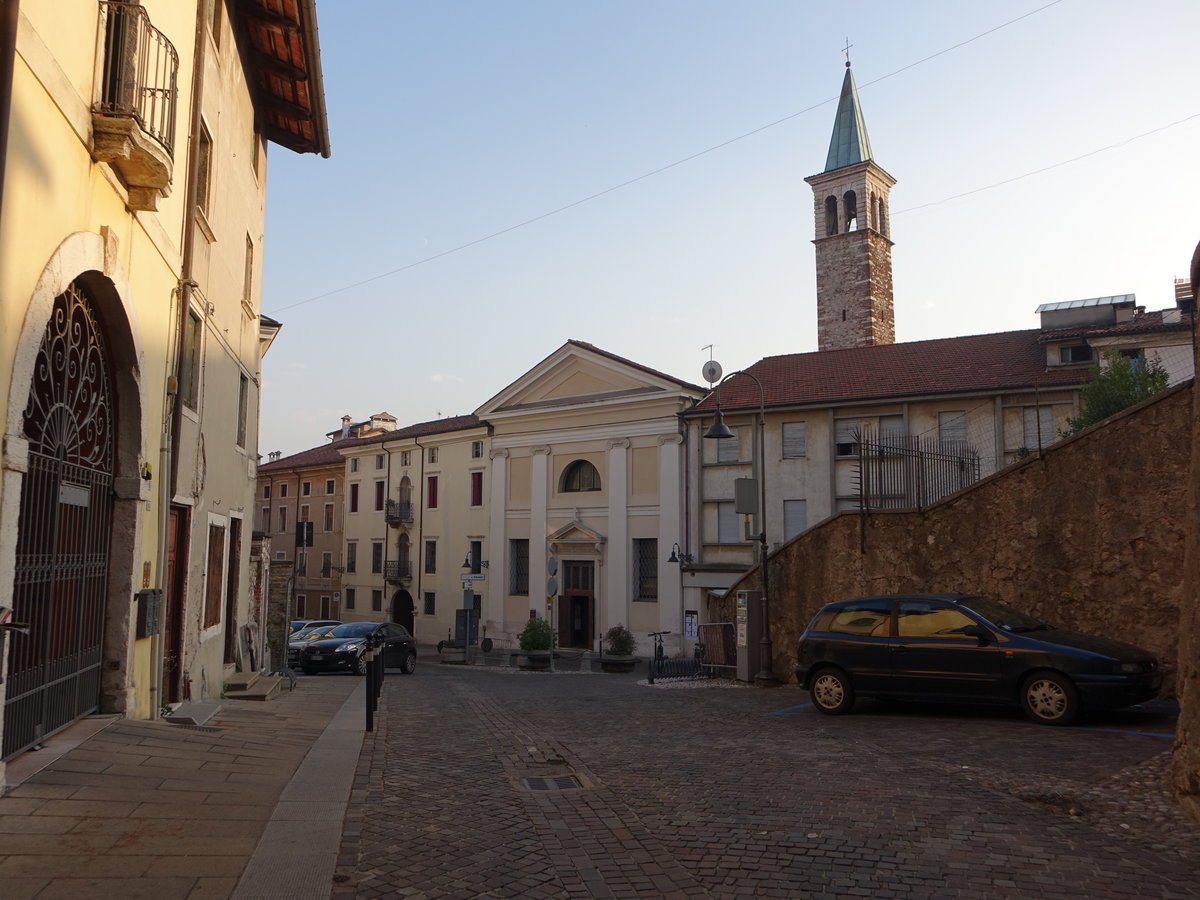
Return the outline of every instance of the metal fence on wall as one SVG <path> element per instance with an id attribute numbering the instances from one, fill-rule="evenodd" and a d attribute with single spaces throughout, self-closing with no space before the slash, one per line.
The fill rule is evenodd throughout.
<path id="1" fill-rule="evenodd" d="M 890 433 L 864 433 L 858 439 L 858 490 L 861 509 L 895 508 L 924 508 L 950 494 L 968 487 L 981 478 L 981 461 L 978 453 L 962 441 L 939 441 L 937 437 Z"/>

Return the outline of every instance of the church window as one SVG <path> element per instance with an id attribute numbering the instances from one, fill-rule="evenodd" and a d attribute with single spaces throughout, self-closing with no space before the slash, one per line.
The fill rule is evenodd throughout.
<path id="1" fill-rule="evenodd" d="M 566 467 L 562 476 L 561 487 L 561 492 L 574 492 L 599 491 L 601 487 L 599 474 L 594 465 L 586 460 L 576 460 Z"/>
<path id="2" fill-rule="evenodd" d="M 852 190 L 845 193 L 843 199 L 845 211 L 846 223 L 846 232 L 857 230 L 858 226 L 857 201 L 855 192 Z"/>
<path id="3" fill-rule="evenodd" d="M 825 202 L 826 226 L 826 236 L 832 236 L 838 234 L 838 223 L 837 200 L 835 196 L 828 196 Z"/>

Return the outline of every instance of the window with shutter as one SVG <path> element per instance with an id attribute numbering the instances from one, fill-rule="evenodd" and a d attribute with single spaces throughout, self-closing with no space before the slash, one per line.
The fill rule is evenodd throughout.
<path id="1" fill-rule="evenodd" d="M 783 458 L 801 458 L 806 456 L 806 423 L 802 422 L 783 423 Z"/>
<path id="2" fill-rule="evenodd" d="M 788 540 L 805 530 L 807 526 L 806 500 L 784 500 L 784 539 Z"/>
<path id="3" fill-rule="evenodd" d="M 718 522 L 718 532 L 717 537 L 718 543 L 739 543 L 742 539 L 739 528 L 739 518 L 735 510 L 735 504 L 731 502 L 717 503 Z"/>

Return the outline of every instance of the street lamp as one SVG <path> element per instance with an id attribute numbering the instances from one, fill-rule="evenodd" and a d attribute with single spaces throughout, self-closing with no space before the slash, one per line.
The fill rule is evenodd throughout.
<path id="1" fill-rule="evenodd" d="M 725 375 L 715 386 L 717 407 L 714 422 L 702 436 L 707 439 L 724 439 L 734 437 L 734 433 L 725 424 L 720 405 L 720 387 L 728 380 L 737 375 L 745 375 L 757 385 L 760 396 L 759 412 L 753 432 L 754 443 L 752 465 L 753 478 L 757 483 L 757 519 L 756 526 L 761 572 L 762 594 L 761 598 L 762 626 L 760 641 L 760 670 L 755 677 L 755 682 L 764 686 L 778 683 L 771 668 L 772 654 L 772 645 L 769 628 L 768 605 L 768 571 L 766 521 L 765 462 L 765 392 L 759 379 L 748 371 L 740 370 Z"/>

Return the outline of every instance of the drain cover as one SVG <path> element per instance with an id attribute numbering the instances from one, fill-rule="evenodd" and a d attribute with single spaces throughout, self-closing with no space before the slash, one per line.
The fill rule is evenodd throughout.
<path id="1" fill-rule="evenodd" d="M 527 789 L 535 791 L 557 791 L 581 789 L 583 784 L 573 775 L 545 777 L 533 777 L 521 779 Z"/>

